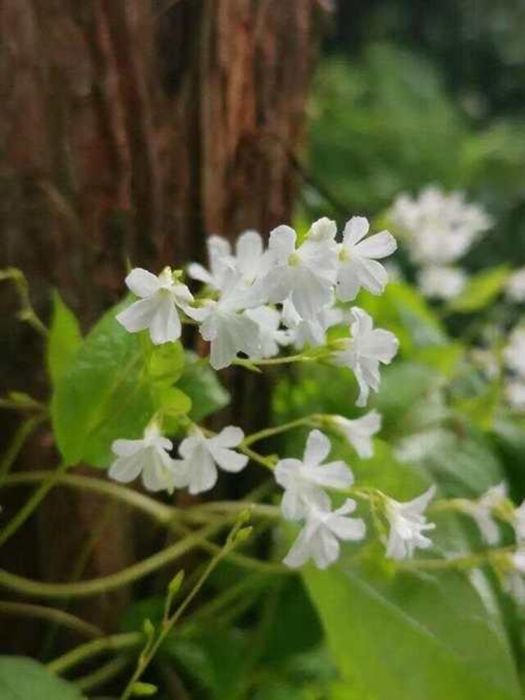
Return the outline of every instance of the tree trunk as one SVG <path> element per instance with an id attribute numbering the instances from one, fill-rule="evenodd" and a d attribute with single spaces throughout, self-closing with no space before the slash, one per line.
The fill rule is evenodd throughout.
<path id="1" fill-rule="evenodd" d="M 3 0 L 1 16 L 0 66 L 3 96 L 0 123 L 1 228 L 5 244 L 0 264 L 20 267 L 30 280 L 36 306 L 45 316 L 50 287 L 57 287 L 86 325 L 122 294 L 127 261 L 154 270 L 204 257 L 206 233 L 218 233 L 234 237 L 246 227 L 266 232 L 276 224 L 289 221 L 296 188 L 290 157 L 301 143 L 305 114 L 305 101 L 313 64 L 320 2 L 306 0 Z M 72 562 L 90 537 L 105 505 L 96 498 L 56 489 L 41 512 L 5 550 L 3 562 L 9 568 L 58 580 L 73 575 Z M 45 397 L 46 381 L 37 367 L 40 347 L 26 327 L 14 321 L 15 297 L 6 293 L 2 307 L 3 366 L 2 385 Z M 89 556 L 83 574 L 102 575 L 121 568 L 133 553 L 129 525 L 124 513 L 113 510 Z M 106 628 L 112 628 L 126 600 L 121 594 L 84 605 L 83 614 Z M 23 454 L 23 466 L 40 468 L 57 462 L 45 429 Z M 31 538 L 38 535 L 41 553 L 35 557 Z M 11 496 L 4 517 L 16 503 Z"/>

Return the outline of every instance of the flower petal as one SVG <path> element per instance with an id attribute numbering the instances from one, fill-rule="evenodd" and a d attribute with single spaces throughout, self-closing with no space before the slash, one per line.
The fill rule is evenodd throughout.
<path id="1" fill-rule="evenodd" d="M 233 450 L 227 448 L 214 446 L 209 449 L 216 463 L 224 470 L 228 472 L 235 473 L 239 472 L 248 464 L 248 457 Z"/>
<path id="2" fill-rule="evenodd" d="M 369 223 L 366 217 L 356 216 L 350 219 L 346 224 L 343 231 L 343 245 L 348 246 L 346 245 L 352 246 L 358 243 L 361 239 L 365 237 L 369 229 Z"/>
<path id="3" fill-rule="evenodd" d="M 308 465 L 320 465 L 328 455 L 331 449 L 331 443 L 327 436 L 317 429 L 311 431 L 307 439 L 304 455 L 304 462 Z"/>
<path id="4" fill-rule="evenodd" d="M 209 440 L 209 443 L 221 447 L 231 448 L 232 447 L 236 447 L 244 440 L 244 432 L 240 427 L 234 426 L 227 426 L 220 431 L 219 433 Z"/>
<path id="5" fill-rule="evenodd" d="M 160 284 L 158 277 L 146 270 L 141 268 L 135 268 L 125 277 L 125 282 L 129 289 L 138 297 L 149 297 L 159 290 Z"/>
<path id="6" fill-rule="evenodd" d="M 128 332 L 133 333 L 147 329 L 150 325 L 158 308 L 158 299 L 156 295 L 137 301 L 117 315 L 116 319 Z"/>
<path id="7" fill-rule="evenodd" d="M 394 253 L 397 248 L 397 243 L 394 237 L 391 233 L 385 230 L 371 236 L 365 240 L 361 241 L 356 247 L 356 253 L 367 258 L 381 259 Z"/>
<path id="8" fill-rule="evenodd" d="M 181 336 L 181 321 L 171 295 L 166 295 L 161 299 L 151 323 L 150 328 L 150 335 L 152 342 L 156 345 L 175 341 Z"/>
<path id="9" fill-rule="evenodd" d="M 292 228 L 286 225 L 280 225 L 271 231 L 269 239 L 269 249 L 276 261 L 282 264 L 286 264 L 289 256 L 295 251 L 296 233 Z"/>

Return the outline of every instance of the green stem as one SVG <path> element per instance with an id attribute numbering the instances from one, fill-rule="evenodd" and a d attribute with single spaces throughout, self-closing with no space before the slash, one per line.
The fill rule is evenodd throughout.
<path id="1" fill-rule="evenodd" d="M 20 310 L 18 313 L 18 318 L 32 326 L 37 332 L 45 337 L 49 333 L 46 327 L 37 315 L 31 303 L 29 292 L 29 288 L 27 280 L 23 273 L 18 268 L 7 268 L 0 271 L 0 280 L 11 281 L 16 289 L 20 303 Z"/>
<path id="2" fill-rule="evenodd" d="M 47 620 L 51 621 L 58 625 L 65 626 L 79 633 L 88 637 L 103 637 L 103 632 L 99 628 L 71 614 L 61 610 L 39 605 L 18 602 L 6 601 L 0 601 L 0 614 L 22 616 Z"/>
<path id="3" fill-rule="evenodd" d="M 21 509 L 17 512 L 0 533 L 0 547 L 14 535 L 32 514 L 40 504 L 47 494 L 56 484 L 59 478 L 70 466 L 66 463 L 61 463 L 55 471 L 49 473 L 48 477 L 35 491 Z"/>
<path id="4" fill-rule="evenodd" d="M 515 551 L 512 546 L 488 550 L 462 555 L 445 559 L 419 559 L 397 562 L 397 566 L 402 569 L 409 570 L 414 570 L 437 571 L 451 569 L 457 569 L 462 570 L 476 568 L 487 563 L 503 554 L 507 554 Z"/>
<path id="5" fill-rule="evenodd" d="M 91 690 L 107 682 L 119 674 L 130 663 L 130 659 L 126 656 L 117 656 L 106 663 L 94 671 L 74 681 L 76 686 L 83 692 Z"/>
<path id="6" fill-rule="evenodd" d="M 251 359 L 237 358 L 233 360 L 232 364 L 245 367 L 251 370 L 253 367 L 266 366 L 275 366 L 294 363 L 310 362 L 318 359 L 317 357 L 309 356 L 300 353 L 298 354 L 280 357 L 261 359 Z"/>
<path id="7" fill-rule="evenodd" d="M 202 539 L 210 536 L 223 526 L 225 522 L 218 524 L 214 523 L 157 553 L 119 572 L 107 576 L 84 581 L 68 583 L 49 583 L 26 578 L 0 569 L 0 585 L 23 594 L 36 597 L 53 598 L 85 597 L 108 592 L 131 583 L 172 562 L 199 544 Z"/>
<path id="8" fill-rule="evenodd" d="M 240 447 L 248 447 L 256 442 L 288 431 L 296 428 L 305 426 L 310 427 L 316 427 L 317 423 L 316 419 L 317 415 L 311 415 L 306 417 L 297 419 L 278 426 L 265 429 L 251 434 L 244 439 Z"/>
<path id="9" fill-rule="evenodd" d="M 45 416 L 41 414 L 29 417 L 21 423 L 13 438 L 0 463 L 0 487 L 2 486 L 21 450 L 29 436 L 38 425 L 44 421 Z"/>
<path id="10" fill-rule="evenodd" d="M 238 529 L 237 524 L 230 534 L 225 544 L 209 563 L 196 584 L 173 615 L 162 626 L 162 628 L 156 640 L 143 652 L 139 658 L 136 669 L 121 696 L 121 700 L 127 700 L 132 694 L 134 684 L 138 682 L 156 654 L 158 650 L 166 638 L 185 611 L 200 591 L 206 581 L 223 558 L 235 545 L 235 538 L 234 536 Z"/>
<path id="11" fill-rule="evenodd" d="M 144 639 L 144 634 L 137 632 L 132 632 L 107 636 L 84 644 L 77 647 L 47 664 L 48 671 L 58 674 L 62 674 L 70 668 L 92 657 L 104 652 L 111 651 L 117 651 L 134 647 L 140 645 Z"/>
<path id="12" fill-rule="evenodd" d="M 166 524 L 174 518 L 177 511 L 173 508 L 163 504 L 150 497 L 125 487 L 119 484 L 102 479 L 73 474 L 62 474 L 57 477 L 56 484 L 93 492 L 121 501 L 152 517 L 161 524 Z M 35 471 L 33 472 L 21 472 L 8 476 L 5 482 L 5 486 L 14 486 L 35 483 L 45 480 L 49 476 L 49 472 L 43 471 Z"/>
<path id="13" fill-rule="evenodd" d="M 260 465 L 264 467 L 273 471 L 275 468 L 276 462 L 275 458 L 269 456 L 265 456 L 261 455 L 253 450 L 249 447 L 245 446 L 241 443 L 238 448 L 240 452 L 248 456 L 251 460 Z"/>

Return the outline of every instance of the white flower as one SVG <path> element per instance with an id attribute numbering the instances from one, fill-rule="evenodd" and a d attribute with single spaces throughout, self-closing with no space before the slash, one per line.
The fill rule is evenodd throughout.
<path id="1" fill-rule="evenodd" d="M 505 389 L 505 395 L 511 407 L 517 411 L 525 411 L 525 382 L 517 380 L 507 382 Z"/>
<path id="2" fill-rule="evenodd" d="M 430 298 L 443 299 L 445 300 L 454 298 L 464 289 L 468 279 L 466 274 L 461 268 L 444 266 L 429 266 L 421 269 L 418 275 L 418 285 L 423 295 Z"/>
<path id="3" fill-rule="evenodd" d="M 282 320 L 289 330 L 287 334 L 288 340 L 295 348 L 300 350 L 307 346 L 317 347 L 325 344 L 326 340 L 326 331 L 331 327 L 340 323 L 343 319 L 343 314 L 341 310 L 332 306 L 328 306 L 320 311 L 314 319 L 302 319 L 289 298 L 283 303 L 282 316 Z"/>
<path id="4" fill-rule="evenodd" d="M 262 238 L 258 232 L 249 230 L 242 233 L 235 243 L 235 255 L 230 244 L 225 238 L 217 236 L 208 237 L 207 244 L 210 271 L 197 263 L 190 264 L 187 269 L 189 276 L 208 285 L 212 289 L 222 291 L 229 286 L 231 274 L 236 275 L 238 283 L 249 286 L 266 275 L 271 261 L 269 255 L 265 252 Z"/>
<path id="5" fill-rule="evenodd" d="M 290 341 L 287 331 L 279 329 L 281 318 L 281 314 L 274 308 L 267 306 L 263 306 L 245 311 L 245 315 L 257 324 L 259 333 L 260 348 L 260 358 L 267 358 L 273 357 L 279 353 L 279 346 L 288 345 Z"/>
<path id="6" fill-rule="evenodd" d="M 161 344 L 177 340 L 181 334 L 181 323 L 178 312 L 177 307 L 181 309 L 187 313 L 193 298 L 187 286 L 174 280 L 171 270 L 168 266 L 157 276 L 141 268 L 135 268 L 128 275 L 125 281 L 129 289 L 141 299 L 117 315 L 116 319 L 128 331 L 133 333 L 148 329 L 153 344 Z"/>
<path id="7" fill-rule="evenodd" d="M 504 350 L 503 354 L 505 363 L 507 367 L 515 372 L 521 377 L 525 378 L 525 327 L 518 327 L 513 330 L 509 337 L 509 342 Z"/>
<path id="8" fill-rule="evenodd" d="M 524 579 L 525 571 L 525 550 L 519 549 L 508 556 L 506 562 L 509 570 L 506 571 L 502 577 L 503 589 L 514 599 L 517 604 L 521 606 L 525 605 L 525 583 Z"/>
<path id="9" fill-rule="evenodd" d="M 485 211 L 479 205 L 466 203 L 463 194 L 459 192 L 445 193 L 438 188 L 428 187 L 415 198 L 405 195 L 400 195 L 394 204 L 391 213 L 392 222 L 404 232 L 408 239 L 407 249 L 412 260 L 416 263 L 426 265 L 447 265 L 456 261 L 467 251 L 479 235 L 493 224 Z"/>
<path id="10" fill-rule="evenodd" d="M 209 271 L 198 263 L 191 263 L 187 268 L 187 272 L 190 277 L 207 285 L 214 290 L 222 290 L 228 279 L 228 275 L 234 270 L 234 263 L 230 243 L 225 238 L 215 235 L 208 237 L 206 242 L 208 255 Z"/>
<path id="11" fill-rule="evenodd" d="M 431 540 L 422 533 L 434 529 L 435 525 L 426 521 L 423 512 L 434 495 L 436 487 L 432 486 L 423 494 L 408 502 L 402 503 L 390 498 L 387 499 L 385 513 L 389 523 L 390 529 L 386 553 L 388 557 L 398 560 L 412 557 L 416 548 L 425 549 L 429 548 L 432 544 Z"/>
<path id="12" fill-rule="evenodd" d="M 519 507 L 514 510 L 514 527 L 516 538 L 519 543 L 525 543 L 525 501 L 523 501 Z"/>
<path id="13" fill-rule="evenodd" d="M 389 364 L 397 352 L 398 348 L 398 340 L 394 334 L 383 329 L 374 329 L 372 317 L 359 307 L 352 307 L 351 312 L 352 322 L 350 326 L 351 337 L 341 342 L 343 349 L 335 352 L 332 357 L 335 364 L 351 367 L 356 377 L 360 391 L 356 406 L 366 406 L 370 389 L 377 392 L 380 382 L 379 363 Z"/>
<path id="14" fill-rule="evenodd" d="M 221 369 L 230 365 L 238 352 L 242 352 L 251 357 L 260 357 L 261 350 L 258 324 L 247 315 L 239 312 L 254 302 L 250 295 L 250 291 L 241 290 L 238 284 L 238 278 L 232 277 L 230 285 L 223 293 L 218 301 L 206 299 L 205 306 L 192 309 L 187 313 L 200 324 L 199 330 L 202 337 L 211 343 L 210 354 L 210 364 L 215 369 Z"/>
<path id="15" fill-rule="evenodd" d="M 397 244 L 393 236 L 387 231 L 383 231 L 363 240 L 369 231 L 369 221 L 364 217 L 352 217 L 347 223 L 343 233 L 343 241 L 339 249 L 339 261 L 337 283 L 337 293 L 339 298 L 344 301 L 354 300 L 361 286 L 374 294 L 382 294 L 388 281 L 388 274 L 385 268 L 378 260 L 390 255 L 397 249 Z"/>
<path id="16" fill-rule="evenodd" d="M 198 494 L 212 489 L 218 478 L 218 467 L 228 472 L 236 473 L 242 470 L 248 462 L 248 457 L 237 452 L 231 448 L 237 447 L 244 438 L 244 433 L 239 427 L 229 426 L 213 437 L 207 438 L 198 428 L 194 428 L 192 435 L 183 440 L 179 447 L 179 453 L 182 459 L 180 484 L 188 487 L 190 494 Z"/>
<path id="17" fill-rule="evenodd" d="M 353 482 L 353 474 L 343 461 L 338 461 L 322 464 L 329 454 L 331 447 L 329 439 L 318 430 L 312 430 L 308 437 L 302 461 L 298 459 L 290 458 L 279 461 L 275 470 L 275 476 L 277 483 L 285 489 L 281 505 L 282 512 L 286 519 L 295 520 L 302 518 L 308 510 L 308 504 L 312 501 L 318 501 L 324 497 L 323 488 L 343 489 L 349 487 Z"/>
<path id="18" fill-rule="evenodd" d="M 271 303 L 284 302 L 289 296 L 300 316 L 305 319 L 314 319 L 321 310 L 331 302 L 336 276 L 337 256 L 334 237 L 337 229 L 332 221 L 330 227 L 324 224 L 313 227 L 313 234 L 296 249 L 296 232 L 288 226 L 279 226 L 271 232 L 269 244 L 272 266 L 262 285 Z"/>
<path id="19" fill-rule="evenodd" d="M 177 477 L 178 461 L 172 459 L 168 453 L 173 447 L 172 442 L 161 435 L 156 424 L 152 424 L 145 429 L 143 438 L 135 440 L 118 439 L 113 442 L 112 450 L 117 458 L 109 468 L 109 476 L 119 482 L 128 483 L 134 481 L 140 474 L 145 488 L 151 491 L 157 491 L 165 489 L 171 491 L 178 483 Z"/>
<path id="20" fill-rule="evenodd" d="M 370 458 L 373 454 L 373 444 L 372 437 L 381 429 L 381 416 L 377 411 L 373 410 L 359 418 L 355 419 L 348 419 L 342 416 L 332 416 L 331 419 L 335 425 L 343 434 L 348 441 L 354 448 L 360 458 Z"/>
<path id="21" fill-rule="evenodd" d="M 519 303 L 525 302 L 525 268 L 522 268 L 512 273 L 509 277 L 506 284 L 506 295 L 509 300 Z"/>
<path id="22" fill-rule="evenodd" d="M 362 519 L 345 517 L 356 509 L 356 504 L 354 500 L 348 498 L 341 507 L 332 512 L 329 499 L 325 496 L 317 502 L 310 505 L 307 515 L 305 524 L 284 560 L 285 564 L 292 568 L 300 567 L 312 558 L 319 569 L 325 569 L 337 560 L 340 552 L 339 540 L 350 541 L 357 541 L 363 539 L 365 532 L 365 524 Z"/>
<path id="23" fill-rule="evenodd" d="M 497 544 L 500 538 L 500 534 L 498 526 L 492 516 L 493 512 L 507 502 L 507 492 L 505 483 L 503 482 L 490 488 L 480 498 L 474 501 L 465 501 L 463 510 L 471 516 L 475 521 L 479 529 L 485 543 L 492 546 Z"/>

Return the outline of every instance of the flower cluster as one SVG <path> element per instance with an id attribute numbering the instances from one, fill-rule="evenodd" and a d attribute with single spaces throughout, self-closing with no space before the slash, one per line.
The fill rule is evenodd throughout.
<path id="1" fill-rule="evenodd" d="M 457 295 L 463 288 L 466 282 L 466 274 L 456 264 L 483 232 L 491 227 L 492 221 L 483 208 L 476 204 L 467 203 L 463 194 L 459 192 L 445 193 L 437 187 L 427 187 L 416 198 L 406 194 L 399 195 L 390 212 L 391 221 L 407 238 L 409 255 L 413 263 L 419 267 L 419 284 L 422 291 L 426 296 L 443 299 L 448 299 Z"/>
<path id="2" fill-rule="evenodd" d="M 195 297 L 183 281 L 183 273 L 166 268 L 157 276 L 138 267 L 130 272 L 125 283 L 138 299 L 116 317 L 130 333 L 147 331 L 154 345 L 176 341 L 181 337 L 183 323 L 196 324 L 203 339 L 210 343 L 209 363 L 216 371 L 235 363 L 252 365 L 278 362 L 277 354 L 293 346 L 300 354 L 284 356 L 283 361 L 324 360 L 353 370 L 359 389 L 356 405 L 365 407 L 371 391 L 379 390 L 381 364 L 391 363 L 399 345 L 392 332 L 374 327 L 373 318 L 358 306 L 345 307 L 363 288 L 374 294 L 381 294 L 389 278 L 381 260 L 396 250 L 396 241 L 386 230 L 368 237 L 369 225 L 365 217 L 350 218 L 338 240 L 336 223 L 327 219 L 317 220 L 302 240 L 289 226 L 279 226 L 271 232 L 267 249 L 257 231 L 245 231 L 233 248 L 226 240 L 214 235 L 208 239 L 209 268 L 193 262 L 187 269 L 188 277 L 205 285 Z M 284 489 L 281 508 L 284 519 L 302 523 L 302 528 L 284 562 L 294 568 L 312 559 L 319 568 L 326 568 L 338 558 L 341 541 L 359 541 L 365 536 L 365 520 L 351 515 L 358 504 L 348 497 L 334 510 L 329 491 L 337 491 L 343 496 L 351 495 L 354 479 L 351 469 L 341 460 L 325 463 L 331 449 L 329 438 L 317 428 L 309 433 L 303 459 L 258 460 L 273 469 L 276 482 Z M 220 470 L 237 474 L 255 454 L 240 427 L 228 426 L 216 435 L 187 421 L 187 433 L 178 446 L 178 457 L 172 457 L 173 443 L 161 434 L 160 417 L 154 416 L 140 439 L 118 439 L 113 444 L 114 460 L 108 475 L 126 484 L 140 477 L 146 490 L 154 491 L 187 488 L 191 494 L 200 494 L 214 488 Z M 427 548 L 431 543 L 425 533 L 433 527 L 422 514 L 433 493 L 433 488 L 413 501 L 403 504 L 377 492 L 384 521 L 389 527 L 386 555 L 398 559 L 411 556 L 416 548 Z M 381 416 L 374 410 L 352 420 L 342 416 L 318 416 L 317 421 L 347 440 L 361 459 L 373 456 L 373 437 L 381 427 Z M 336 323 L 346 327 L 332 340 L 327 339 L 327 330 Z"/>
<path id="3" fill-rule="evenodd" d="M 193 426 L 189 435 L 181 443 L 178 448 L 181 459 L 173 459 L 168 452 L 174 448 L 172 442 L 161 435 L 158 424 L 154 420 L 146 429 L 142 439 L 130 440 L 119 439 L 113 442 L 112 450 L 116 457 L 109 470 L 109 476 L 118 481 L 125 483 L 133 482 L 140 475 L 145 488 L 151 491 L 167 490 L 171 492 L 176 488 L 186 488 L 193 495 L 205 492 L 213 488 L 217 481 L 219 468 L 227 472 L 236 473 L 242 470 L 248 463 L 248 457 L 234 450 L 244 439 L 244 432 L 239 427 L 229 426 L 216 435 L 208 437 L 198 427 Z"/>
<path id="4" fill-rule="evenodd" d="M 379 261 L 396 250 L 396 241 L 386 230 L 368 237 L 369 225 L 364 217 L 353 217 L 345 226 L 340 244 L 336 241 L 337 229 L 335 222 L 323 218 L 314 223 L 303 241 L 299 241 L 296 232 L 288 226 L 279 226 L 270 233 L 268 249 L 264 249 L 262 237 L 256 231 L 247 231 L 240 236 L 234 249 L 221 237 L 213 236 L 208 239 L 209 270 L 196 263 L 188 265 L 188 276 L 206 285 L 197 301 L 187 286 L 180 281 L 180 275 L 166 268 L 158 277 L 140 268 L 134 269 L 126 279 L 127 286 L 139 299 L 116 317 L 130 333 L 148 329 L 153 343 L 160 344 L 176 340 L 181 336 L 181 317 L 198 323 L 200 335 L 210 343 L 210 363 L 215 370 L 227 367 L 241 354 L 252 360 L 268 359 L 277 355 L 282 347 L 293 346 L 299 350 L 326 345 L 327 328 L 343 321 L 344 313 L 335 303 L 353 301 L 361 288 L 380 295 L 388 280 L 387 272 Z M 326 354 L 335 364 L 348 366 L 354 371 L 360 390 L 358 405 L 365 405 L 369 391 L 379 388 L 379 363 L 389 363 L 397 351 L 397 340 L 391 332 L 373 328 L 372 318 L 362 309 L 355 307 L 350 310 L 349 336 L 328 348 Z"/>

